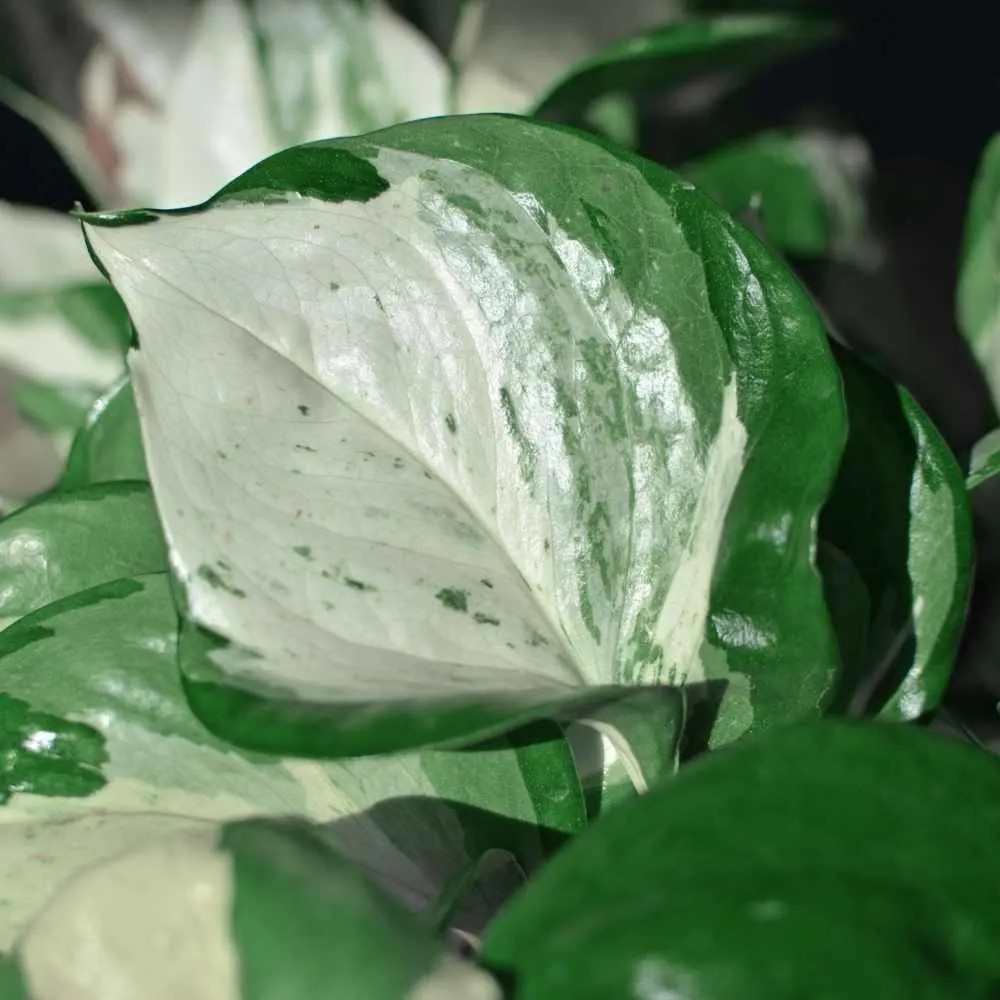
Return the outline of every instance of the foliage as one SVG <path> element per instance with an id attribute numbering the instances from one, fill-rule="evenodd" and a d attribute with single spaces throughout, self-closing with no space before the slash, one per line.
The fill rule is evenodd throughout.
<path id="1" fill-rule="evenodd" d="M 4 94 L 78 161 L 103 208 L 76 214 L 82 235 L 11 207 L 35 259 L 0 245 L 0 357 L 23 375 L 17 398 L 26 417 L 73 437 L 60 480 L 0 520 L 0 997 L 305 1000 L 330 992 L 364 1000 L 559 1000 L 563 998 L 984 997 L 1000 988 L 992 831 L 1000 804 L 1000 767 L 990 755 L 921 730 L 943 708 L 974 580 L 974 530 L 986 563 L 1000 447 L 992 434 L 962 463 L 911 395 L 849 346 L 790 266 L 805 259 L 877 270 L 883 252 L 868 209 L 869 156 L 861 139 L 811 126 L 779 126 L 681 158 L 675 172 L 624 147 L 637 104 L 658 87 L 678 112 L 706 82 L 713 107 L 768 66 L 832 37 L 828 23 L 798 15 L 631 11 L 637 34 L 536 67 L 535 88 L 517 93 L 477 3 L 465 4 L 447 57 L 381 3 L 256 0 L 164 6 L 85 0 L 103 39 L 86 71 L 85 100 L 120 159 L 109 169 L 76 127 L 10 85 Z M 963 329 L 987 368 L 998 338 L 997 154 L 991 145 L 972 196 L 957 305 Z M 492 73 L 496 103 L 469 104 Z"/>

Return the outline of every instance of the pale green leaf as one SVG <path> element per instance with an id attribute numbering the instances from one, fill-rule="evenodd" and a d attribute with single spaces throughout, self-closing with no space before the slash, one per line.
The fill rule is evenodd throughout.
<path id="1" fill-rule="evenodd" d="M 758 213 L 769 243 L 783 252 L 800 257 L 828 257 L 866 268 L 878 260 L 878 249 L 868 223 L 867 186 L 871 177 L 871 156 L 866 144 L 858 137 L 813 130 L 793 132 L 763 132 L 713 152 L 683 167 L 680 171 L 735 215 L 752 206 Z"/>
<path id="2" fill-rule="evenodd" d="M 60 489 L 76 489 L 89 484 L 122 480 L 148 480 L 141 437 L 131 384 L 124 376 L 94 402 L 74 439 L 60 483 Z"/>

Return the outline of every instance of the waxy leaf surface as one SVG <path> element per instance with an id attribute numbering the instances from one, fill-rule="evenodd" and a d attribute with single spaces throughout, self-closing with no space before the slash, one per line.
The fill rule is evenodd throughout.
<path id="1" fill-rule="evenodd" d="M 682 997 L 703 1000 L 791 1000 L 802 997 L 948 1000 L 958 996 L 985 1000 L 1000 987 L 1000 964 L 995 945 L 1000 926 L 995 889 L 1000 872 L 993 834 L 1000 820 L 1000 764 L 974 748 L 912 728 L 826 721 L 763 734 L 691 764 L 670 782 L 614 810 L 563 850 L 501 913 L 483 940 L 483 961 L 502 976 L 516 1000 L 592 1000 Z"/>
<path id="2" fill-rule="evenodd" d="M 243 744 L 285 752 L 350 755 L 474 738 L 562 708 L 580 714 L 637 686 L 715 684 L 724 690 L 711 733 L 716 742 L 821 710 L 835 679 L 837 653 L 812 558 L 815 518 L 829 487 L 844 433 L 839 381 L 820 322 L 788 270 L 712 202 L 669 172 L 563 129 L 502 116 L 424 121 L 363 137 L 299 147 L 269 158 L 194 211 L 90 216 L 86 228 L 93 251 L 127 303 L 139 338 L 129 362 L 150 474 L 184 599 L 181 662 L 194 708 L 214 729 Z"/>
<path id="3" fill-rule="evenodd" d="M 76 491 L 50 494 L 0 520 L 0 625 L 4 625 L 60 599 L 109 581 L 167 570 L 166 548 L 148 484 L 123 483 L 112 485 L 100 484 Z"/>
<path id="4" fill-rule="evenodd" d="M 938 431 L 911 396 L 847 350 L 835 348 L 842 369 L 851 431 L 836 484 L 820 521 L 820 537 L 836 546 L 855 566 L 867 590 L 870 608 L 865 654 L 843 673 L 834 705 L 840 710 L 853 706 L 895 720 L 912 720 L 936 708 L 941 699 L 954 663 L 970 591 L 973 561 L 971 520 L 963 473 Z"/>

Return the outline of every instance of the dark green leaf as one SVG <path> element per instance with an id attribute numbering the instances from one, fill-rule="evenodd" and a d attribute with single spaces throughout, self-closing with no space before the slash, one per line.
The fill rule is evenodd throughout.
<path id="1" fill-rule="evenodd" d="M 831 39 L 836 33 L 828 22 L 777 14 L 739 15 L 689 19 L 671 23 L 610 46 L 577 64 L 537 102 L 533 113 L 540 116 L 563 115 L 582 111 L 594 100 L 616 91 L 665 90 L 711 74 L 726 72 L 744 75 L 762 70 L 781 59 Z"/>
<path id="2" fill-rule="evenodd" d="M 852 704 L 891 720 L 915 719 L 938 706 L 953 665 L 970 588 L 972 565 L 971 522 L 963 475 L 945 442 L 911 396 L 839 345 L 834 349 L 842 370 L 851 431 L 837 480 L 820 520 L 820 535 L 848 556 L 860 574 L 872 601 L 864 680 L 846 676 L 833 706 L 842 710 Z"/>
<path id="3" fill-rule="evenodd" d="M 360 1000 L 402 1000 L 407 997 L 448 1000 L 500 1000 L 500 990 L 483 971 L 446 954 L 440 940 L 345 861 L 315 829 L 300 825 L 250 821 L 225 828 L 220 845 L 234 860 L 233 935 L 240 962 L 243 1000 L 311 1000 L 328 993 Z"/>
<path id="4" fill-rule="evenodd" d="M 915 729 L 866 723 L 822 722 L 766 734 L 692 764 L 671 782 L 612 812 L 568 847 L 518 895 L 487 931 L 482 948 L 486 966 L 502 973 L 517 1000 L 605 1000 L 610 997 L 696 997 L 700 1000 L 796 1000 L 802 998 L 905 1000 L 988 1000 L 1000 987 L 1000 911 L 995 900 L 1000 871 L 993 835 L 1000 821 L 1000 763 L 979 751 Z"/>
<path id="5" fill-rule="evenodd" d="M 829 543 L 821 540 L 818 548 L 817 563 L 824 582 L 824 593 L 839 643 L 843 668 L 839 682 L 840 690 L 853 692 L 868 678 L 868 658 L 869 630 L 871 619 L 871 602 L 866 585 L 854 563 L 841 551 Z"/>

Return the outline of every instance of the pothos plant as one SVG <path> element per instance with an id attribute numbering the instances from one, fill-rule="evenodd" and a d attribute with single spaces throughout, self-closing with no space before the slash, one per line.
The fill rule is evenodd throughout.
<path id="1" fill-rule="evenodd" d="M 955 656 L 971 577 L 970 516 L 963 471 L 912 398 L 829 336 L 828 324 L 774 248 L 807 216 L 782 184 L 760 209 L 763 241 L 691 182 L 606 140 L 524 116 L 447 116 L 289 148 L 262 160 L 196 207 L 82 213 L 83 241 L 128 313 L 128 372 L 89 411 L 58 487 L 0 521 L 0 775 L 0 998 L 303 999 L 334 993 L 366 1000 L 528 1000 L 607 997 L 992 996 L 1000 982 L 992 837 L 1000 772 L 990 757 L 896 723 L 925 719 L 939 703 Z M 735 171 L 723 157 L 704 169 L 735 200 L 764 156 Z"/>

